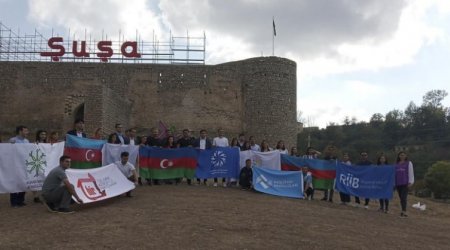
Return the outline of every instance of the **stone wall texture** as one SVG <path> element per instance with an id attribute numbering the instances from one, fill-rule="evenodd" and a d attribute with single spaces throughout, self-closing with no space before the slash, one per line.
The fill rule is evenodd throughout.
<path id="1" fill-rule="evenodd" d="M 124 64 L 101 63 L 84 63 L 8 62 L 0 62 L 0 134 L 5 142 L 13 133 L 16 126 L 22 124 L 30 127 L 30 137 L 33 141 L 37 129 L 56 130 L 62 134 L 72 128 L 75 117 L 82 115 L 85 121 L 86 132 L 91 136 L 97 127 L 103 127 L 105 135 L 112 132 L 116 123 L 121 123 L 126 127 L 136 127 L 139 135 L 148 135 L 151 127 L 157 127 L 160 120 L 172 127 L 178 132 L 185 128 L 191 129 L 196 137 L 200 129 L 207 129 L 210 137 L 216 136 L 218 128 L 223 128 L 230 139 L 242 133 L 255 136 L 258 143 L 266 138 L 273 147 L 278 140 L 284 140 L 287 145 L 291 146 L 295 145 L 297 132 L 296 109 L 296 63 L 287 59 L 276 57 L 260 57 L 216 65 Z"/>

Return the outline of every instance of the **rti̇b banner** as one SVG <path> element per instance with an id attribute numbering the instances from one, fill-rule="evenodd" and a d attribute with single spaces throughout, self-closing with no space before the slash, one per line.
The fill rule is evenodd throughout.
<path id="1" fill-rule="evenodd" d="M 200 150 L 198 158 L 198 167 L 195 174 L 197 178 L 215 178 L 220 177 L 233 178 L 237 178 L 239 174 L 239 149 L 234 147 L 216 147 L 216 148 L 205 150 Z"/>
<path id="2" fill-rule="evenodd" d="M 284 171 L 261 168 L 257 167 L 253 167 L 253 185 L 255 190 L 261 192 L 278 196 L 282 196 L 296 198 L 303 198 L 303 176 L 301 171 Z"/>
<path id="3" fill-rule="evenodd" d="M 120 171 L 114 163 L 100 168 L 86 169 L 68 169 L 65 171 L 70 183 L 73 184 L 76 192 L 80 198 L 85 203 L 89 203 L 107 199 L 127 192 L 135 188 L 134 184 L 127 179 Z"/>
<path id="4" fill-rule="evenodd" d="M 359 197 L 379 199 L 391 199 L 393 195 L 394 180 L 395 176 L 395 171 L 394 167 L 390 165 L 382 166 L 377 166 L 373 165 L 367 166 L 349 166 L 339 162 L 336 169 L 336 187 L 340 192 Z"/>

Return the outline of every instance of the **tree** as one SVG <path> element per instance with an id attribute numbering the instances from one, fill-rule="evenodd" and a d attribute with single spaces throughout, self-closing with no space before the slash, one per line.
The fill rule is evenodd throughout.
<path id="1" fill-rule="evenodd" d="M 436 108 L 442 108 L 442 103 L 441 105 L 442 100 L 449 94 L 444 90 L 432 90 L 428 92 L 423 96 L 423 106 L 430 106 Z"/>
<path id="2" fill-rule="evenodd" d="M 370 120 L 371 127 L 372 126 L 378 128 L 382 125 L 384 121 L 383 122 L 384 117 L 383 115 L 379 113 L 374 113 L 376 114 L 373 114 Z"/>
<path id="3" fill-rule="evenodd" d="M 450 162 L 440 161 L 431 166 L 428 171 L 425 177 L 425 181 L 427 186 L 433 193 L 435 198 L 439 199 L 440 198 L 450 198 Z"/>

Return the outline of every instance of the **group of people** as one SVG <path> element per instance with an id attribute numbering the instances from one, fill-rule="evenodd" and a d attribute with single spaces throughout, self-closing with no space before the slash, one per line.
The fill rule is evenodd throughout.
<path id="1" fill-rule="evenodd" d="M 277 150 L 282 154 L 288 154 L 294 156 L 312 159 L 320 158 L 321 153 L 309 146 L 304 155 L 300 155 L 296 147 L 292 147 L 289 151 L 282 140 L 278 141 L 275 148 L 271 148 L 266 140 L 262 140 L 260 146 L 255 142 L 255 138 L 251 136 L 246 139 L 244 134 L 240 134 L 230 142 L 221 128 L 217 130 L 217 136 L 212 139 L 208 138 L 208 132 L 204 129 L 200 130 L 199 138 L 192 137 L 189 129 L 183 129 L 180 139 L 170 134 L 165 138 L 160 138 L 159 129 L 151 128 L 151 134 L 147 136 L 136 136 L 136 129 L 130 128 L 123 133 L 123 125 L 118 123 L 114 125 L 116 131 L 108 136 L 108 143 L 130 145 L 141 145 L 165 148 L 173 148 L 192 147 L 200 149 L 209 149 L 213 147 L 238 147 L 241 151 L 250 150 L 262 152 Z M 64 170 L 70 167 L 70 157 L 62 156 L 60 160 L 60 166 L 52 170 L 47 177 L 42 188 L 42 196 L 45 200 L 44 202 L 50 211 L 58 211 L 63 213 L 72 212 L 68 208 L 72 194 L 80 202 L 81 202 L 65 175 Z M 395 168 L 396 177 L 395 181 L 402 208 L 401 217 L 407 217 L 406 211 L 408 187 L 414 183 L 413 164 L 408 159 L 405 152 L 400 152 L 397 157 Z M 222 186 L 238 184 L 243 189 L 248 190 L 253 188 L 252 181 L 252 160 L 246 159 L 245 167 L 240 170 L 239 180 L 230 180 L 222 179 Z M 122 152 L 121 160 L 115 163 L 120 171 L 131 181 L 142 186 L 142 180 L 138 176 L 135 166 L 128 161 L 128 152 Z M 313 176 L 306 166 L 302 170 L 304 174 L 304 190 L 306 199 L 310 200 L 314 198 Z M 36 143 L 53 143 L 59 141 L 58 132 L 52 132 L 48 138 L 46 130 L 39 130 L 36 134 Z M 10 139 L 10 143 L 29 143 L 28 137 L 29 131 L 26 126 L 17 126 L 16 131 L 16 136 Z M 67 132 L 67 134 L 85 138 L 89 137 L 84 131 L 84 122 L 81 118 L 74 121 L 74 129 Z M 24 192 L 10 194 L 11 206 L 16 207 L 24 206 Z M 355 164 L 359 166 L 372 165 L 367 152 L 360 152 L 360 160 Z M 389 199 L 379 199 L 380 211 L 385 213 L 389 212 Z M 324 196 L 322 200 L 332 202 L 334 189 L 324 190 Z M 340 192 L 340 199 L 342 204 L 351 204 L 350 195 Z M 377 165 L 387 165 L 388 161 L 386 156 L 382 153 L 377 160 Z M 95 139 L 103 139 L 102 131 L 99 127 L 90 138 Z M 340 162 L 348 165 L 352 164 L 348 154 L 344 153 Z M 161 184 L 158 180 L 146 179 L 148 185 Z M 322 159 L 329 160 L 337 160 L 336 156 L 325 155 Z M 164 181 L 168 184 L 178 184 L 182 179 Z M 34 192 L 34 202 L 38 203 L 42 202 L 36 192 Z M 355 206 L 361 206 L 360 197 L 355 197 Z M 366 198 L 363 207 L 368 208 L 370 200 Z M 214 178 L 213 186 L 218 187 L 218 179 Z M 187 184 L 192 186 L 192 179 L 186 179 Z M 201 184 L 201 180 L 197 178 L 197 185 Z M 131 191 L 125 195 L 131 198 Z M 203 184 L 207 185 L 207 180 L 203 179 Z"/>
<path id="2" fill-rule="evenodd" d="M 402 151 L 398 152 L 396 160 L 394 164 L 395 170 L 395 188 L 397 191 L 400 199 L 401 211 L 400 217 L 408 217 L 406 212 L 407 208 L 407 199 L 409 187 L 414 183 L 414 171 L 412 162 L 408 160 L 407 154 Z M 305 197 L 310 200 L 313 199 L 314 193 L 314 188 L 312 182 L 312 176 L 307 167 L 302 168 L 304 175 L 304 183 Z M 359 167 L 374 165 L 369 159 L 369 154 L 365 151 L 360 152 L 360 160 L 355 165 Z M 379 199 L 379 212 L 389 213 L 389 199 Z M 341 204 L 344 205 L 352 205 L 350 195 L 342 192 L 339 193 Z M 376 165 L 380 166 L 389 165 L 386 154 L 380 154 L 377 158 Z M 321 200 L 332 202 L 333 193 L 333 189 L 328 190 L 324 190 L 324 196 Z M 343 153 L 342 159 L 340 160 L 343 164 L 352 165 L 350 158 L 348 153 Z M 360 197 L 355 196 L 354 199 L 355 202 L 353 206 L 360 207 L 361 203 Z M 368 209 L 370 200 L 369 198 L 365 198 L 363 208 Z M 303 157 L 317 158 L 318 152 L 317 151 Z M 339 160 L 335 157 L 328 157 L 327 160 Z"/>

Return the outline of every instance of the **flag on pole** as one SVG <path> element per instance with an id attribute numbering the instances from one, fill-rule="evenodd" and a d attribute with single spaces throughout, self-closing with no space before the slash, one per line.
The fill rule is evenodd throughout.
<path id="1" fill-rule="evenodd" d="M 274 19 L 273 20 L 273 35 L 276 36 L 276 27 Z"/>
<path id="2" fill-rule="evenodd" d="M 159 132 L 158 139 L 165 139 L 168 135 L 168 129 L 166 125 L 160 120 L 158 126 Z"/>

